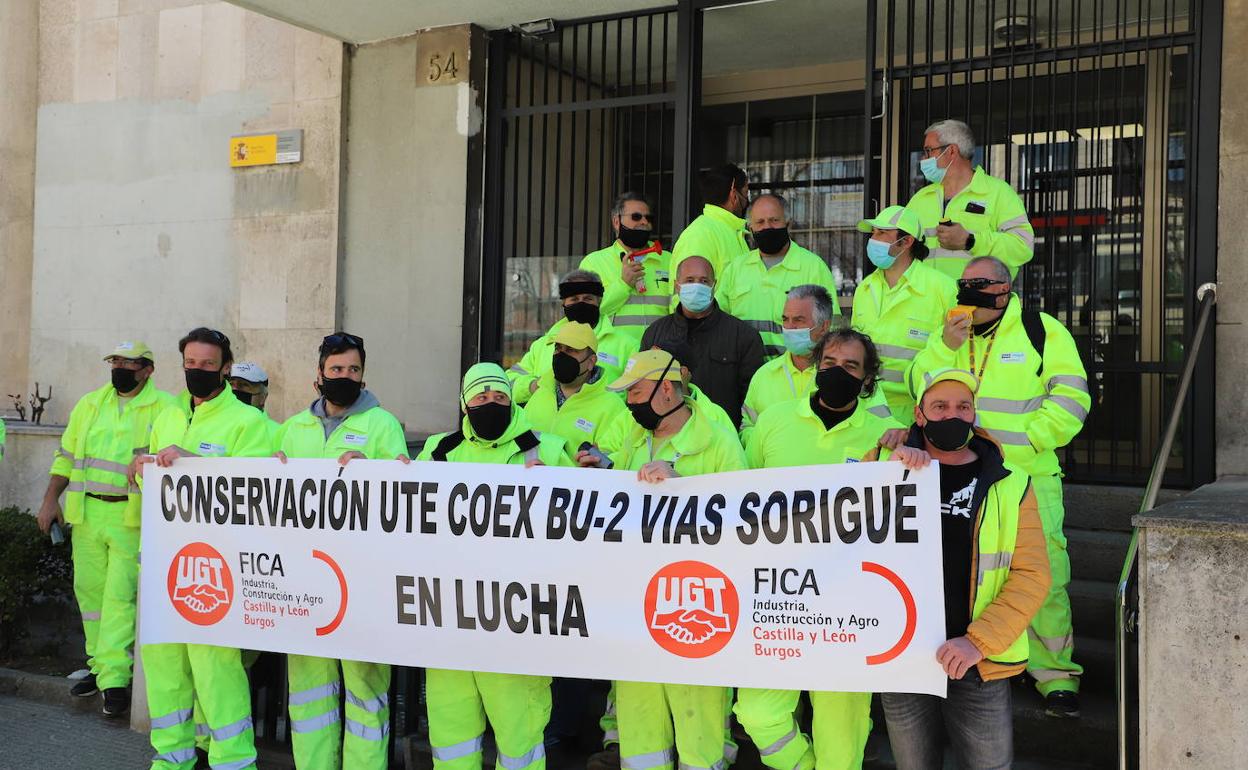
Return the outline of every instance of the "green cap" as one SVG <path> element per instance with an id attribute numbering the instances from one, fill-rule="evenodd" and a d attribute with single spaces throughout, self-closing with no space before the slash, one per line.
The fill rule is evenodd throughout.
<path id="1" fill-rule="evenodd" d="M 146 343 L 139 341 L 123 341 L 104 356 L 103 360 L 106 362 L 113 358 L 120 358 L 132 360 L 143 359 L 154 361 L 154 356 L 150 348 Z"/>
<path id="2" fill-rule="evenodd" d="M 873 229 L 900 230 L 920 241 L 923 239 L 921 223 L 918 216 L 903 206 L 896 205 L 885 208 L 876 218 L 861 220 L 857 226 L 859 231 L 865 233 L 871 233 Z"/>
<path id="3" fill-rule="evenodd" d="M 466 372 L 462 380 L 461 395 L 464 406 L 476 396 L 486 391 L 503 391 L 510 399 L 512 395 L 511 383 L 507 378 L 503 369 L 497 363 L 482 362 L 474 365 Z"/>
<path id="4" fill-rule="evenodd" d="M 925 392 L 938 382 L 947 381 L 954 381 L 966 385 L 974 396 L 978 393 L 979 379 L 971 372 L 966 370 L 953 368 L 943 368 L 922 374 L 922 384 L 917 396 L 917 401 L 921 402 Z"/>

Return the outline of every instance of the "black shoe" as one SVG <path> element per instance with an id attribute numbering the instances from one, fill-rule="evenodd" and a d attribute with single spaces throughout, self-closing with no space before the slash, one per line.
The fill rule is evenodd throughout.
<path id="1" fill-rule="evenodd" d="M 93 696 L 99 692 L 96 682 L 96 677 L 93 673 L 88 675 L 74 684 L 70 690 L 70 694 L 75 697 L 83 698 Z"/>
<path id="2" fill-rule="evenodd" d="M 125 714 L 130 709 L 130 696 L 128 690 L 123 687 L 106 688 L 103 692 L 104 703 L 103 713 L 108 716 L 113 717 Z"/>
<path id="3" fill-rule="evenodd" d="M 208 757 L 208 752 L 202 748 L 196 747 L 196 762 L 194 766 L 195 770 L 210 770 L 210 765 Z"/>
<path id="4" fill-rule="evenodd" d="M 1045 712 L 1047 716 L 1058 718 L 1078 718 L 1080 714 L 1079 698 L 1077 692 L 1062 690 L 1049 693 L 1045 698 Z"/>
<path id="5" fill-rule="evenodd" d="M 592 754 L 588 759 L 586 763 L 587 770 L 620 770 L 620 751 L 618 743 L 614 743 L 605 747 L 602 751 Z"/>

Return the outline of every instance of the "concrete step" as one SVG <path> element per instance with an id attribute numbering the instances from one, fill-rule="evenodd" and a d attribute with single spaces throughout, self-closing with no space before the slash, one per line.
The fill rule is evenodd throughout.
<path id="1" fill-rule="evenodd" d="M 1090 638 L 1076 635 L 1074 653 L 1075 662 L 1082 666 L 1084 670 L 1081 680 L 1081 693 L 1102 694 L 1109 697 L 1115 697 L 1116 677 L 1116 641 Z"/>
<path id="2" fill-rule="evenodd" d="M 1086 767 L 1107 768 L 1115 766 L 1117 753 L 1117 721 L 1116 702 L 1113 696 L 1092 692 L 1081 693 L 1081 716 L 1077 719 L 1056 719 L 1045 715 L 1042 699 L 1029 682 L 1019 681 L 1014 690 L 1014 729 L 1015 751 L 1017 756 L 1039 758 L 1052 762 L 1054 767 L 1063 762 Z"/>
<path id="3" fill-rule="evenodd" d="M 1116 584 L 1109 582 L 1077 579 L 1071 581 L 1068 587 L 1068 593 L 1072 607 L 1074 628 L 1079 636 L 1092 639 L 1113 640 L 1115 636 L 1115 596 Z"/>
<path id="4" fill-rule="evenodd" d="M 1072 566 L 1072 576 L 1078 579 L 1111 582 L 1118 581 L 1130 538 L 1128 533 L 1119 531 L 1074 529 L 1067 526 L 1066 532 L 1068 553 Z"/>
<path id="5" fill-rule="evenodd" d="M 1079 529 L 1131 532 L 1131 518 L 1137 513 L 1145 491 L 1138 487 L 1120 487 L 1096 485 L 1065 484 L 1063 490 L 1066 530 Z M 1163 489 L 1158 496 L 1157 505 L 1178 499 L 1186 494 L 1186 490 Z"/>

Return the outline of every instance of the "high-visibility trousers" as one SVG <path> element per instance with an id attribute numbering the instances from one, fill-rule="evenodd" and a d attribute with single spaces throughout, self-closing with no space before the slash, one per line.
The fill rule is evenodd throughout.
<path id="1" fill-rule="evenodd" d="M 150 770 L 192 770 L 196 761 L 194 707 L 197 698 L 210 736 L 209 761 L 214 770 L 243 770 L 254 767 L 256 758 L 249 687 L 238 649 L 196 644 L 143 644 L 141 648 L 151 722 L 151 743 L 156 752 Z"/>
<path id="2" fill-rule="evenodd" d="M 620 743 L 616 705 L 615 683 L 613 680 L 608 693 L 604 713 L 599 722 L 600 728 L 603 732 L 603 743 L 604 749 Z M 733 709 L 733 690 L 729 688 L 725 696 L 724 751 L 724 757 L 728 766 L 736 762 L 738 749 L 732 735 L 731 720 Z"/>
<path id="3" fill-rule="evenodd" d="M 206 753 L 210 752 L 211 732 L 204 717 L 202 708 L 197 697 L 194 704 L 193 713 L 195 728 L 195 743 L 197 748 Z M 244 669 L 249 670 L 260 655 L 260 651 L 248 650 L 240 650 L 240 657 Z"/>
<path id="4" fill-rule="evenodd" d="M 287 656 L 290 714 L 294 759 L 299 770 L 337 770 L 344 767 L 354 770 L 384 770 L 388 767 L 389 695 L 391 672 L 389 665 L 291 654 Z M 340 698 L 344 682 L 346 687 L 345 706 L 345 738 L 340 713 Z"/>
<path id="5" fill-rule="evenodd" d="M 606 699 L 605 710 L 599 721 L 600 728 L 603 732 L 603 746 L 606 748 L 619 743 L 619 734 L 616 707 L 616 693 L 615 682 L 612 681 Z"/>
<path id="6" fill-rule="evenodd" d="M 741 688 L 738 693 L 735 712 L 739 721 L 756 745 L 763 763 L 774 770 L 847 770 L 862 768 L 866 743 L 872 726 L 870 715 L 871 693 L 811 691 L 813 747 L 811 738 L 801 732 L 795 715 L 801 691 Z"/>
<path id="7" fill-rule="evenodd" d="M 82 619 L 89 668 L 97 679 L 100 690 L 128 686 L 132 678 L 135 631 L 140 529 L 122 524 L 126 502 L 113 503 L 86 497 L 82 522 L 73 527 L 71 542 L 74 571 L 73 584 Z"/>
<path id="8" fill-rule="evenodd" d="M 1051 585 L 1044 602 L 1028 628 L 1029 650 L 1028 671 L 1037 682 L 1037 688 L 1043 696 L 1057 690 L 1078 691 L 1082 667 L 1073 661 L 1073 635 L 1072 612 L 1067 590 L 1071 575 L 1070 563 L 1064 531 L 1064 510 L 1061 477 L 1056 475 L 1032 477 L 1032 486 L 1036 496 L 1050 562 Z"/>
<path id="9" fill-rule="evenodd" d="M 704 686 L 616 681 L 615 692 L 622 770 L 673 770 L 678 756 L 682 770 L 723 770 L 735 755 L 736 747 L 726 737 L 725 715 L 732 698 L 732 688 Z"/>
<path id="10" fill-rule="evenodd" d="M 546 766 L 544 732 L 551 710 L 550 677 L 434 669 L 427 669 L 426 674 L 426 693 L 430 740 L 435 770 L 479 770 L 482 765 L 483 742 L 488 720 L 496 741 L 498 770 L 544 770 Z"/>

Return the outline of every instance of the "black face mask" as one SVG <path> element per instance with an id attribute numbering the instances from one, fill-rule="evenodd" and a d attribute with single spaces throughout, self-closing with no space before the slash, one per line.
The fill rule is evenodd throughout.
<path id="1" fill-rule="evenodd" d="M 997 294 L 992 294 L 979 290 L 966 287 L 959 287 L 957 295 L 957 304 L 989 309 L 997 309 L 997 299 L 1003 295 Z M 1006 295 L 1008 305 L 1008 292 Z"/>
<path id="2" fill-rule="evenodd" d="M 564 314 L 568 321 L 574 322 L 584 323 L 595 329 L 600 319 L 600 306 L 585 302 L 578 302 L 570 305 L 564 305 Z"/>
<path id="3" fill-rule="evenodd" d="M 323 377 L 318 389 L 326 400 L 338 407 L 347 407 L 355 403 L 359 396 L 363 387 L 363 383 L 347 377 L 335 378 L 327 378 Z"/>
<path id="4" fill-rule="evenodd" d="M 959 450 L 968 444 L 972 434 L 973 427 L 972 423 L 957 417 L 952 417 L 937 421 L 929 419 L 922 429 L 924 435 L 934 448 L 948 452 Z"/>
<path id="5" fill-rule="evenodd" d="M 123 394 L 131 392 L 138 386 L 137 375 L 135 371 L 123 368 L 115 368 L 111 370 L 111 378 L 113 387 L 118 393 Z"/>
<path id="6" fill-rule="evenodd" d="M 489 441 L 493 441 L 503 436 L 511 421 L 511 405 L 494 402 L 488 402 L 482 405 L 467 408 L 467 416 L 474 433 L 480 438 Z"/>
<path id="7" fill-rule="evenodd" d="M 753 232 L 754 242 L 761 253 L 770 256 L 778 253 L 788 244 L 790 239 L 789 232 L 787 227 L 764 229 Z"/>
<path id="8" fill-rule="evenodd" d="M 635 250 L 643 249 L 648 245 L 652 232 L 650 229 L 639 229 L 627 228 L 622 225 L 619 229 L 619 239 L 623 245 L 630 249 Z"/>
<path id="9" fill-rule="evenodd" d="M 237 400 L 252 407 L 252 400 L 255 394 L 250 393 L 240 390 L 232 389 L 232 391 Z"/>
<path id="10" fill-rule="evenodd" d="M 556 352 L 552 358 L 552 372 L 556 381 L 566 385 L 571 383 L 582 374 L 581 367 L 583 361 L 579 361 L 570 354 L 563 352 Z"/>
<path id="11" fill-rule="evenodd" d="M 199 369 L 185 369 L 184 374 L 187 387 L 192 396 L 203 399 L 220 389 L 223 381 L 222 372 L 218 371 Z"/>
<path id="12" fill-rule="evenodd" d="M 863 381 L 855 377 L 840 366 L 833 366 L 827 369 L 821 370 L 816 374 L 815 381 L 819 400 L 826 406 L 832 409 L 841 409 L 851 404 L 862 393 Z"/>
<path id="13" fill-rule="evenodd" d="M 670 410 L 660 415 L 652 406 L 653 399 L 675 359 L 669 361 L 659 379 L 655 383 L 647 400 L 640 403 L 626 403 L 635 421 L 644 429 L 650 431 L 656 430 L 663 419 L 675 412 L 683 406 L 683 401 L 678 403 Z"/>

